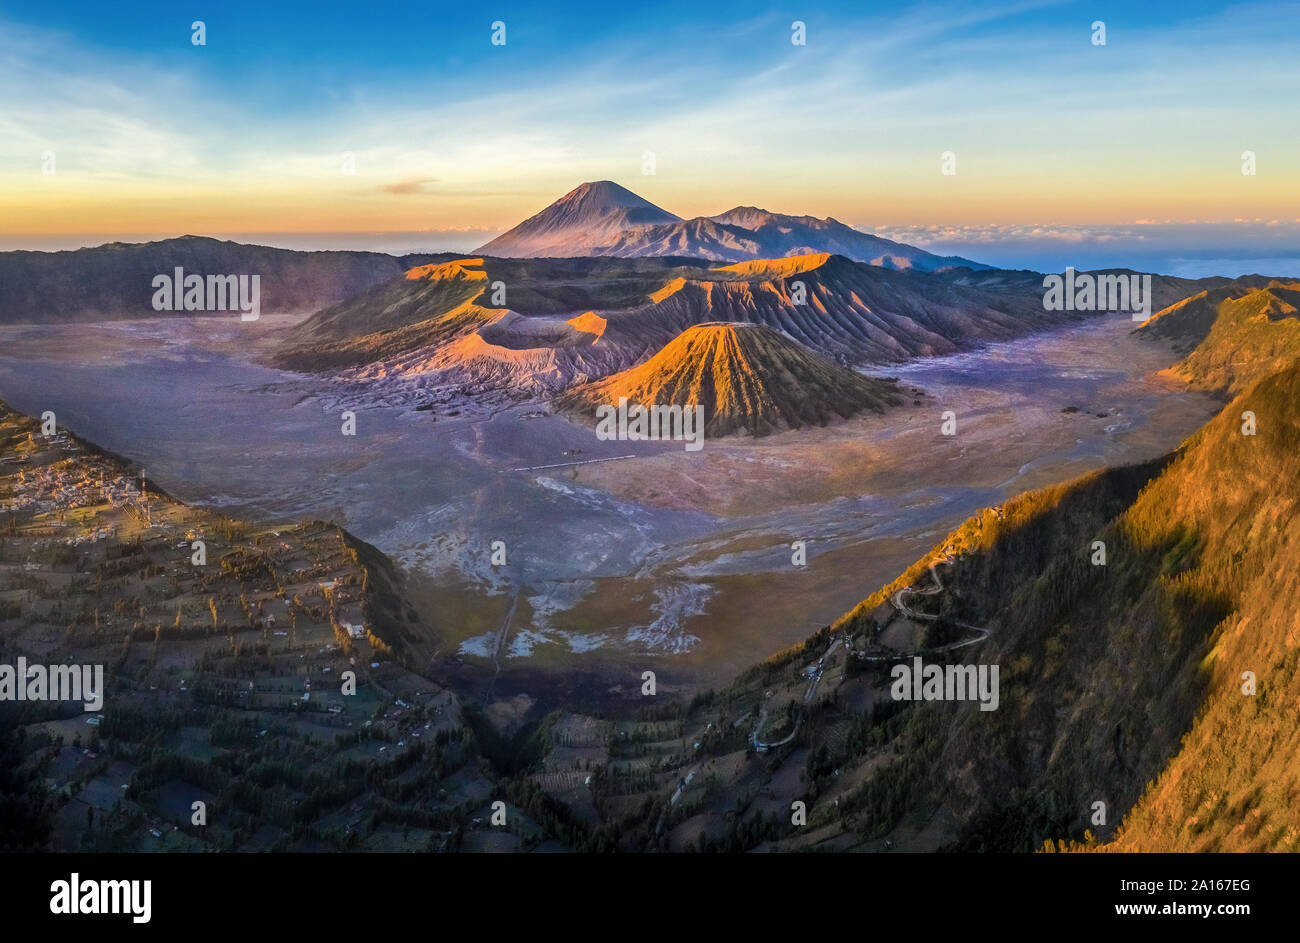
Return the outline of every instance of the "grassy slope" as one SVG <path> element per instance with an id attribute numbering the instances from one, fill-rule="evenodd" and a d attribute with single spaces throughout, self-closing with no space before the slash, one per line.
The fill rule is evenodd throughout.
<path id="1" fill-rule="evenodd" d="M 1166 309 L 1139 329 L 1143 334 L 1170 339 L 1185 358 L 1168 371 L 1196 388 L 1237 394 L 1259 378 L 1276 372 L 1300 358 L 1300 284 L 1276 282 L 1247 292 L 1235 287 L 1200 293 Z"/>
<path id="2" fill-rule="evenodd" d="M 1174 374 L 1203 389 L 1225 390 L 1235 395 L 1260 377 L 1269 375 L 1300 358 L 1300 320 L 1296 317 L 1300 302 L 1300 285 L 1285 287 L 1278 284 L 1266 289 L 1257 290 L 1239 299 L 1228 299 L 1218 306 L 1218 316 L 1205 340 L 1173 369 Z"/>

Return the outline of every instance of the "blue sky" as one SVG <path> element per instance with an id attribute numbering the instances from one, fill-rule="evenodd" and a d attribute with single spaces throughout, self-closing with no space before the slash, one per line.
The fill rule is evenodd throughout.
<path id="1" fill-rule="evenodd" d="M 583 180 L 614 179 L 680 215 L 713 214 L 739 203 L 836 218 L 864 228 L 992 248 L 995 242 L 1040 266 L 1053 252 L 1130 252 L 1168 232 L 1182 255 L 1273 257 L 1296 254 L 1295 225 L 1300 212 L 1300 130 L 1294 121 L 1300 12 L 1297 4 L 996 2 L 983 3 L 867 4 L 295 4 L 132 5 L 9 3 L 0 9 L 0 219 L 4 247 L 104 235 L 264 234 L 357 244 L 472 244 L 534 212 Z M 1242 177 L 1240 154 L 1258 153 L 1258 175 Z M 957 175 L 939 176 L 940 154 L 957 154 Z M 190 21 L 206 23 L 207 45 L 190 44 Z M 344 151 L 356 155 L 356 175 L 341 176 L 338 163 Z M 493 20 L 506 22 L 506 46 L 489 43 Z M 795 19 L 807 24 L 807 46 L 789 42 Z M 45 153 L 57 155 L 57 175 L 39 175 Z M 1193 221 L 1215 223 L 1201 238 L 1182 232 Z M 1096 20 L 1106 23 L 1106 46 L 1090 42 Z M 645 152 L 655 153 L 655 174 L 642 173 Z M 1141 239 L 1123 234 L 1141 221 Z"/>

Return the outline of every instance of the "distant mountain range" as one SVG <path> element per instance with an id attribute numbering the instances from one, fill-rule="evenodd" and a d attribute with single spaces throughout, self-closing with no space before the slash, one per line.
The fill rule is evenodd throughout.
<path id="1" fill-rule="evenodd" d="M 481 258 L 442 253 L 394 256 L 373 252 L 302 252 L 189 236 L 138 245 L 117 243 L 70 252 L 0 252 L 0 323 L 82 321 L 163 316 L 153 308 L 154 277 L 180 269 L 194 275 L 260 275 L 262 313 L 316 312 L 286 332 L 269 361 L 286 370 L 339 373 L 356 382 L 410 380 L 455 394 L 503 393 L 514 398 L 551 397 L 610 378 L 601 392 L 677 397 L 683 386 L 682 354 L 703 350 L 720 359 L 688 387 L 714 404 L 710 434 L 794 427 L 881 406 L 889 399 L 847 367 L 953 353 L 1096 315 L 1045 310 L 1041 274 L 997 269 L 883 240 L 830 219 L 786 216 L 741 206 L 716 216 L 683 220 L 610 181 L 584 184 L 484 247 Z M 1181 343 L 1188 358 L 1171 371 L 1205 388 L 1233 392 L 1300 349 L 1296 286 L 1256 276 L 1191 280 L 1156 275 L 1151 278 L 1153 304 L 1161 309 L 1143 333 Z M 802 372 L 805 392 L 787 382 L 790 371 Z M 717 323 L 728 327 L 695 333 L 694 327 Z M 744 324 L 771 330 L 743 333 Z"/>
<path id="2" fill-rule="evenodd" d="M 1028 299 L 1043 297 L 1042 276 L 1036 272 L 995 269 L 960 257 L 940 256 L 856 230 L 835 220 L 782 215 L 743 205 L 713 217 L 683 220 L 610 181 L 584 184 L 478 251 L 510 289 L 509 309 L 526 314 L 580 313 L 585 308 L 632 309 L 664 284 L 660 276 L 668 270 L 714 271 L 707 262 L 730 264 L 826 255 L 915 278 L 915 282 L 877 280 L 873 298 L 860 295 L 861 306 L 888 320 L 898 312 L 917 317 L 920 328 L 937 335 L 929 349 L 913 340 L 877 338 L 873 343 L 845 343 L 841 352 L 852 359 L 882 360 L 955 349 L 981 338 L 979 326 L 970 335 L 948 321 L 953 314 L 968 314 L 977 322 L 990 310 L 1019 319 Z M 418 253 L 399 256 L 363 251 L 298 251 L 192 236 L 145 243 L 113 243 L 74 251 L 0 251 L 0 323 L 50 323 L 191 315 L 187 312 L 158 312 L 152 307 L 154 277 L 181 268 L 190 275 L 260 275 L 262 313 L 332 312 L 306 329 L 319 341 L 385 331 L 432 315 L 432 296 L 404 291 L 405 272 L 466 257 L 458 253 Z M 1234 286 L 1264 287 L 1271 280 L 1261 277 L 1188 279 L 1153 275 L 1154 307 L 1161 308 L 1202 291 Z M 538 269 L 522 260 L 552 258 L 550 272 L 567 272 L 568 283 L 553 278 L 542 293 L 533 285 Z M 681 320 L 671 337 L 690 323 L 712 320 L 764 320 L 717 311 Z M 374 306 L 387 297 L 399 305 L 396 310 Z M 335 363 L 355 360 L 351 352 L 340 350 Z M 716 295 L 709 304 L 726 306 L 728 301 Z M 378 296 L 365 294 L 373 286 L 384 286 Z"/>
<path id="3" fill-rule="evenodd" d="M 610 181 L 585 183 L 509 231 L 475 250 L 485 256 L 525 258 L 603 255 L 623 257 L 682 256 L 715 261 L 734 262 L 819 253 L 832 253 L 886 268 L 928 271 L 957 267 L 981 270 L 993 267 L 955 256 L 941 256 L 862 232 L 833 219 L 778 214 L 750 206 L 737 207 L 717 215 L 684 220 Z"/>

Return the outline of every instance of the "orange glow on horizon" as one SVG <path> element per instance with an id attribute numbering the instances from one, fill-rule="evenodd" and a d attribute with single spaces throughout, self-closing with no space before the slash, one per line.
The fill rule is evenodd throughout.
<path id="1" fill-rule="evenodd" d="M 1116 184 L 1097 171 L 1094 179 L 1075 179 L 1065 186 L 1057 174 L 1019 175 L 1013 179 L 981 173 L 976 166 L 948 179 L 914 169 L 893 179 L 826 179 L 777 184 L 763 179 L 729 179 L 723 187 L 713 179 L 610 176 L 643 197 L 684 218 L 715 215 L 737 205 L 754 205 L 779 213 L 828 217 L 869 229 L 891 226 L 1090 225 L 1129 223 L 1137 219 L 1218 220 L 1279 216 L 1278 208 L 1300 204 L 1300 187 L 1290 175 L 1248 178 L 1228 173 L 1171 173 L 1162 179 Z M 14 178 L 0 178 L 0 231 L 10 235 L 102 234 L 109 238 L 136 233 L 212 234 L 217 233 L 388 233 L 462 230 L 471 233 L 508 230 L 584 181 L 576 178 L 534 183 L 507 193 L 505 188 L 484 194 L 451 192 L 394 194 L 373 178 L 349 177 L 312 184 L 301 181 L 260 181 L 251 187 L 218 180 L 199 185 L 137 181 L 100 182 L 61 176 Z"/>

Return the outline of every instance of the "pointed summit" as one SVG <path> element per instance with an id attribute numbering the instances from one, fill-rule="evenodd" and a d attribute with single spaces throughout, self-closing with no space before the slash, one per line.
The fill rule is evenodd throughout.
<path id="1" fill-rule="evenodd" d="M 478 252 L 484 255 L 500 257 L 567 257 L 587 255 L 615 240 L 619 233 L 629 228 L 679 222 L 679 218 L 613 182 L 608 180 L 584 183 L 527 220 L 481 247 Z"/>
<path id="2" fill-rule="evenodd" d="M 648 218 L 645 222 L 658 222 L 675 221 L 680 218 L 665 211 L 617 183 L 605 180 L 582 184 L 555 202 L 552 206 L 585 217 L 602 215 L 618 210 L 646 211 Z"/>

